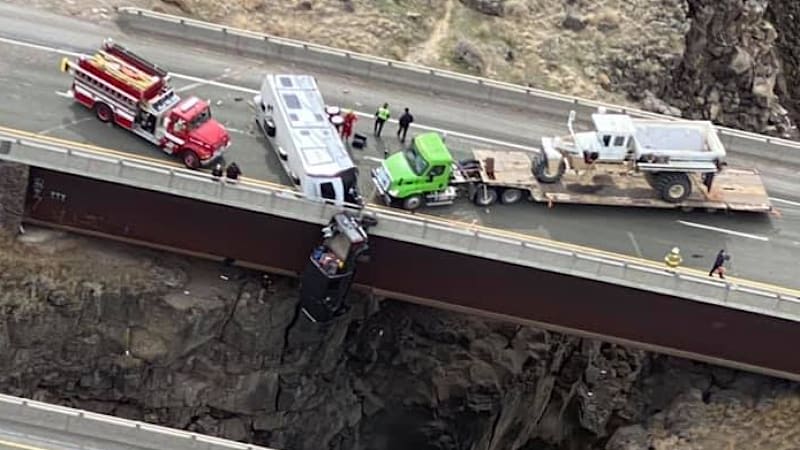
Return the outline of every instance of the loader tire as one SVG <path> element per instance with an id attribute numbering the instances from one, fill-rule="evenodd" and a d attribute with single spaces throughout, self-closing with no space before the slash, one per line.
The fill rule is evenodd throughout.
<path id="1" fill-rule="evenodd" d="M 688 198 L 692 191 L 691 181 L 689 177 L 686 173 L 664 173 L 659 175 L 655 183 L 655 188 L 663 200 L 669 203 L 678 203 Z"/>
<path id="2" fill-rule="evenodd" d="M 657 189 L 657 183 L 656 185 L 659 175 L 659 174 L 655 172 L 644 172 L 644 177 L 649 186 L 654 189 Z"/>
<path id="3" fill-rule="evenodd" d="M 539 182 L 549 184 L 558 182 L 564 173 L 566 168 L 566 162 L 562 159 L 556 172 L 552 174 L 548 169 L 547 160 L 541 156 L 537 156 L 534 162 L 534 174 Z"/>

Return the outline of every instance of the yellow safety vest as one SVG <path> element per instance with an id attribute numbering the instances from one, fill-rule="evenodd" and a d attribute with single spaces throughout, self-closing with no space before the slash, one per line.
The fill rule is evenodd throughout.
<path id="1" fill-rule="evenodd" d="M 386 121 L 390 116 L 390 112 L 388 108 L 384 108 L 382 107 L 378 109 L 377 114 L 379 119 Z"/>
<path id="2" fill-rule="evenodd" d="M 674 268 L 678 267 L 682 262 L 682 256 L 671 253 L 668 253 L 664 258 L 665 262 L 669 267 Z"/>

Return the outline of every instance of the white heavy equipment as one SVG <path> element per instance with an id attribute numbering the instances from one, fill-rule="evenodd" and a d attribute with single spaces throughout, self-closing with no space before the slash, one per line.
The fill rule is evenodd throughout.
<path id="1" fill-rule="evenodd" d="M 670 203 L 679 203 L 690 197 L 692 190 L 691 174 L 701 175 L 704 183 L 710 192 L 714 177 L 725 165 L 726 152 L 712 123 L 707 121 L 683 121 L 635 119 L 623 114 L 609 114 L 601 107 L 592 117 L 595 131 L 574 132 L 575 112 L 571 110 L 567 124 L 570 135 L 559 137 L 542 137 L 542 153 L 534 163 L 534 172 L 538 181 L 542 183 L 557 183 L 567 170 L 574 171 L 582 177 L 589 176 L 602 167 L 604 171 L 611 171 L 643 174 L 650 186 L 655 189 L 663 200 Z"/>

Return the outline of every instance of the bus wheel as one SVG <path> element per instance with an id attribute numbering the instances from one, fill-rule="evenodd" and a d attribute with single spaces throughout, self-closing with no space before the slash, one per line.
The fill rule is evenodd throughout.
<path id="1" fill-rule="evenodd" d="M 423 201 L 421 196 L 417 195 L 413 195 L 405 199 L 404 199 L 402 204 L 404 209 L 409 210 L 415 210 L 422 206 Z"/>
<path id="2" fill-rule="evenodd" d="M 188 168 L 192 169 L 196 169 L 200 166 L 200 162 L 198 157 L 192 150 L 187 150 L 182 154 L 182 158 L 184 165 Z"/>
<path id="3" fill-rule="evenodd" d="M 97 103 L 95 107 L 95 112 L 98 119 L 102 122 L 106 123 L 110 121 L 113 117 L 113 112 L 109 106 L 104 103 Z"/>

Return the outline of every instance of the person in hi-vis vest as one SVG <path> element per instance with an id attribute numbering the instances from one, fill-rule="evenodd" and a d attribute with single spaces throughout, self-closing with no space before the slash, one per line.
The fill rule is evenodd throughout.
<path id="1" fill-rule="evenodd" d="M 375 137 L 380 137 L 384 124 L 388 120 L 390 116 L 390 112 L 388 103 L 384 103 L 383 106 L 378 108 L 375 114 L 374 133 Z"/>
<path id="2" fill-rule="evenodd" d="M 669 269 L 673 269 L 677 268 L 683 261 L 678 247 L 674 247 L 664 258 L 664 260 Z"/>

